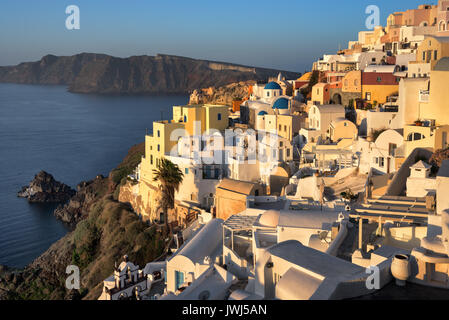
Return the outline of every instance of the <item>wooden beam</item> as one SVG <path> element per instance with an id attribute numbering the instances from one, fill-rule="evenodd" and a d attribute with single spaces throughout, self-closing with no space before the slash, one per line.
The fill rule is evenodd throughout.
<path id="1" fill-rule="evenodd" d="M 406 211 L 402 212 L 403 211 L 391 211 L 381 210 L 363 209 L 356 209 L 356 212 L 363 213 L 370 213 L 382 215 L 388 215 L 405 216 L 426 218 L 430 215 L 427 213 L 407 212 Z"/>

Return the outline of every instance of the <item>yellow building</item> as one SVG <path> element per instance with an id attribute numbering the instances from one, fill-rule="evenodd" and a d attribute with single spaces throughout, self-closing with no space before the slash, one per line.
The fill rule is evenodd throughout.
<path id="1" fill-rule="evenodd" d="M 153 183 L 153 169 L 156 169 L 158 164 L 162 158 L 176 148 L 178 138 L 177 140 L 174 133 L 178 129 L 178 136 L 182 136 L 182 132 L 184 132 L 185 124 L 181 122 L 157 121 L 159 122 L 153 122 L 153 135 L 146 135 L 145 140 L 145 157 L 142 158 L 141 167 L 140 178 L 148 183 Z"/>
<path id="2" fill-rule="evenodd" d="M 427 36 L 418 47 L 416 57 L 417 55 L 417 63 L 431 63 L 431 69 L 433 69 L 440 58 L 449 57 L 449 37 Z"/>
<path id="3" fill-rule="evenodd" d="M 270 132 L 276 133 L 280 136 L 292 142 L 293 137 L 297 135 L 300 129 L 300 117 L 295 115 L 265 115 L 265 131 Z"/>
<path id="4" fill-rule="evenodd" d="M 415 148 L 424 148 L 429 150 L 434 151 L 441 149 L 445 149 L 448 147 L 449 125 L 436 126 L 431 123 L 428 125 L 406 125 L 404 128 L 405 150 L 405 159 L 413 152 Z"/>
<path id="5" fill-rule="evenodd" d="M 229 126 L 229 107 L 221 105 L 189 105 L 185 106 L 173 106 L 173 122 L 183 122 L 187 131 L 190 135 L 196 135 L 206 133 L 210 130 L 224 131 Z M 196 128 L 199 124 L 200 122 L 201 127 Z"/>
<path id="6" fill-rule="evenodd" d="M 406 144 L 406 157 L 416 148 L 428 148 L 432 150 L 445 149 L 449 146 L 448 142 L 449 128 L 449 91 L 447 85 L 449 82 L 449 57 L 438 60 L 430 74 L 430 90 L 426 91 L 420 90 L 419 95 L 419 118 L 416 123 L 408 125 L 404 127 L 404 137 Z"/>
<path id="7" fill-rule="evenodd" d="M 329 135 L 330 139 L 334 142 L 337 142 L 343 139 L 347 139 L 353 141 L 357 139 L 358 134 L 358 130 L 355 124 L 348 120 L 344 119 L 337 119 L 339 120 L 332 121 L 329 127 Z"/>
<path id="8" fill-rule="evenodd" d="M 330 87 L 328 83 L 318 83 L 312 87 L 312 101 L 314 105 L 324 105 L 329 103 L 330 99 L 330 94 L 329 87 Z"/>
<path id="9" fill-rule="evenodd" d="M 431 72 L 430 77 L 429 103 L 421 103 L 421 110 L 420 114 L 422 119 L 429 119 L 436 120 L 436 125 L 445 125 L 449 124 L 449 92 L 448 88 L 449 80 L 449 57 L 440 59 Z"/>
<path id="10" fill-rule="evenodd" d="M 388 102 L 389 97 L 398 95 L 400 78 L 394 75 L 395 66 L 389 65 L 382 65 L 378 66 L 368 66 L 362 74 L 362 97 L 367 102 L 373 105 L 383 104 Z"/>
<path id="11" fill-rule="evenodd" d="M 398 94 L 398 85 L 390 85 L 386 86 L 376 85 L 363 85 L 362 96 L 368 103 L 370 103 L 373 105 L 383 104 L 386 103 L 389 97 L 394 96 Z"/>
<path id="12" fill-rule="evenodd" d="M 177 155 L 178 142 L 181 137 L 206 134 L 212 130 L 216 130 L 223 132 L 228 126 L 228 106 L 204 105 L 190 105 L 186 106 L 173 106 L 173 119 L 170 121 L 159 121 L 153 122 L 153 134 L 145 136 L 145 155 L 142 159 L 140 167 L 140 178 L 138 186 L 136 190 L 136 199 L 137 207 L 133 209 L 138 213 L 148 217 L 151 220 L 160 220 L 159 214 L 160 209 L 156 208 L 155 205 L 158 195 L 157 183 L 152 180 L 154 176 L 153 171 L 157 166 L 163 157 L 169 156 L 170 154 Z"/>
<path id="13" fill-rule="evenodd" d="M 361 91 L 361 71 L 351 71 L 346 74 L 342 80 L 342 92 L 349 92 L 353 93 L 357 92 L 360 93 Z"/>

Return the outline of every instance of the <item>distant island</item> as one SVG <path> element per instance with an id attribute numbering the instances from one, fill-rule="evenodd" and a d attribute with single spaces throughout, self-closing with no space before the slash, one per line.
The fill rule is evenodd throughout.
<path id="1" fill-rule="evenodd" d="M 16 66 L 10 66 L 0 67 L 0 82 L 9 83 L 51 85 L 67 85 L 70 92 L 79 93 L 124 94 L 185 94 L 199 88 L 226 86 L 231 83 L 251 80 L 258 81 L 275 76 L 281 71 L 288 79 L 296 79 L 301 73 L 239 65 L 229 63 L 200 60 L 177 56 L 159 54 L 155 56 L 135 56 L 127 58 L 119 58 L 103 54 L 89 53 L 82 53 L 71 56 L 64 56 L 46 55 L 39 61 L 22 63 Z"/>

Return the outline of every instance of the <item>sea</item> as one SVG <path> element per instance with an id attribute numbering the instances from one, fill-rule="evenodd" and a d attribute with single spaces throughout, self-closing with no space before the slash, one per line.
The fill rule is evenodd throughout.
<path id="1" fill-rule="evenodd" d="M 163 119 L 172 119 L 172 106 L 188 104 L 188 95 L 133 96 L 117 95 L 76 94 L 68 92 L 66 86 L 51 86 L 8 84 L 0 84 L 0 264 L 15 268 L 22 268 L 48 249 L 53 243 L 64 236 L 69 230 L 64 224 L 56 219 L 53 214 L 56 204 L 30 204 L 26 199 L 18 198 L 17 193 L 21 188 L 29 183 L 40 170 L 44 170 L 53 175 L 56 180 L 67 184 L 75 188 L 79 182 L 92 179 L 99 174 L 106 175 L 118 165 L 133 145 L 143 142 L 146 132 L 152 133 L 152 122 Z"/>

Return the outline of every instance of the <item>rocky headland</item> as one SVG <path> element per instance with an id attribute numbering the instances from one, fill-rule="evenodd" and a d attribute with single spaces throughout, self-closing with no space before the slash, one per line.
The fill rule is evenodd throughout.
<path id="1" fill-rule="evenodd" d="M 232 83 L 251 80 L 266 80 L 281 72 L 289 78 L 296 78 L 300 75 L 294 72 L 246 66 L 228 63 L 194 59 L 170 55 L 142 56 L 135 56 L 127 58 L 119 58 L 103 54 L 89 53 L 83 53 L 71 56 L 64 56 L 46 55 L 40 61 L 23 63 L 13 66 L 0 67 L 0 82 L 27 84 L 56 85 L 67 85 L 70 92 L 81 93 L 122 94 L 184 94 L 189 93 L 198 88 L 206 88 L 212 86 L 222 86 Z"/>
<path id="2" fill-rule="evenodd" d="M 44 171 L 40 171 L 29 184 L 28 186 L 24 186 L 18 193 L 18 197 L 26 198 L 29 202 L 36 203 L 63 203 L 68 201 L 71 197 L 75 195 L 75 190 L 65 184 L 55 180 L 52 175 Z"/>

